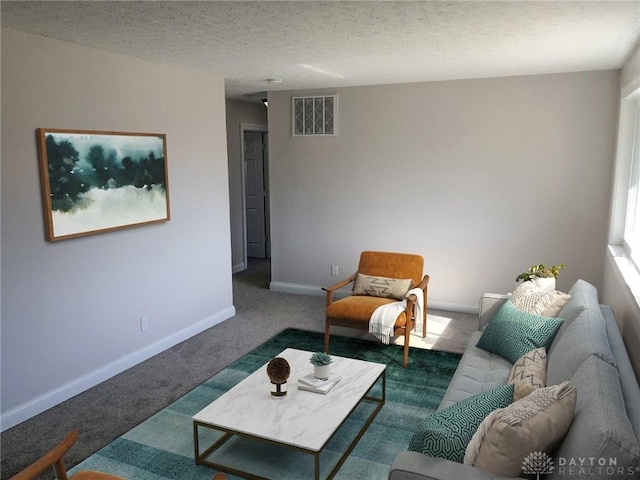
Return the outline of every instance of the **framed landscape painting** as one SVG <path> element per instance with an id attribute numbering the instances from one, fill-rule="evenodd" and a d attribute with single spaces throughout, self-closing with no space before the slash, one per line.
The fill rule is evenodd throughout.
<path id="1" fill-rule="evenodd" d="M 50 129 L 41 128 L 36 130 L 42 189 L 46 236 L 47 241 L 54 241 L 137 226 L 170 221 L 170 215 L 166 147 L 166 136 L 162 134 Z"/>

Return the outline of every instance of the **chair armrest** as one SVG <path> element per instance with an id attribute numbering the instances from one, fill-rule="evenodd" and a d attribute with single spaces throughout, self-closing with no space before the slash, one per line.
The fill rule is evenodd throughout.
<path id="1" fill-rule="evenodd" d="M 417 297 L 414 293 L 405 297 L 406 299 L 406 309 L 407 327 L 414 328 L 415 324 L 411 325 L 409 322 L 409 318 L 414 322 L 419 321 L 415 317 L 415 313 L 417 301 Z M 418 288 L 422 289 L 424 293 L 423 296 L 424 300 L 423 317 L 423 334 L 426 335 L 426 325 L 427 307 L 427 288 L 429 280 L 429 275 L 425 275 L 420 283 L 414 288 Z"/>
<path id="2" fill-rule="evenodd" d="M 425 275 L 420 283 L 415 287 L 413 288 L 419 288 L 426 292 L 429 280 L 429 275 Z M 412 294 L 405 297 L 407 300 L 407 307 L 409 307 L 409 305 L 413 305 L 417 302 L 417 298 L 415 294 Z"/>
<path id="3" fill-rule="evenodd" d="M 388 480 L 506 480 L 505 477 L 496 476 L 472 466 L 467 465 L 440 458 L 431 457 L 418 452 L 401 452 L 396 457 L 392 465 L 388 476 Z"/>
<path id="4" fill-rule="evenodd" d="M 66 469 L 64 463 L 64 456 L 71 448 L 75 442 L 78 436 L 78 430 L 72 430 L 59 444 L 36 461 L 12 477 L 11 480 L 29 480 L 38 477 L 53 466 L 58 478 L 65 478 L 66 474 Z"/>
<path id="5" fill-rule="evenodd" d="M 430 277 L 429 275 L 424 275 L 423 279 L 422 280 L 415 288 L 421 288 L 422 290 L 426 290 Z"/>
<path id="6" fill-rule="evenodd" d="M 331 304 L 333 300 L 333 293 L 337 290 L 355 281 L 357 277 L 357 271 L 354 274 L 343 280 L 334 285 L 327 287 L 322 287 L 322 290 L 325 290 L 327 293 L 327 305 Z"/>
<path id="7" fill-rule="evenodd" d="M 407 311 L 409 311 L 409 309 L 413 309 L 413 304 L 414 306 L 417 301 L 416 294 L 412 294 L 405 297 L 407 300 Z M 423 290 L 424 291 L 426 291 L 428 285 L 429 279 L 429 275 L 425 275 L 420 283 L 415 287 L 413 288 L 419 288 Z"/>
<path id="8" fill-rule="evenodd" d="M 479 322 L 478 329 L 481 330 L 488 324 L 491 319 L 509 297 L 507 294 L 503 294 L 485 293 L 480 297 Z"/>

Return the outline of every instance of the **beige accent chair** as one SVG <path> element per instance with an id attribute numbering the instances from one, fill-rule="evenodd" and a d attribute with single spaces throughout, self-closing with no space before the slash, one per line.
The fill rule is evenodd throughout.
<path id="1" fill-rule="evenodd" d="M 365 251 L 361 253 L 358 270 L 348 278 L 332 286 L 323 288 L 327 293 L 324 351 L 329 353 L 330 331 L 332 325 L 359 329 L 368 331 L 370 317 L 379 306 L 398 301 L 397 299 L 363 295 L 353 295 L 334 301 L 333 296 L 336 291 L 356 281 L 359 273 L 370 276 L 397 279 L 412 279 L 412 288 L 419 288 L 423 290 L 424 298 L 424 306 L 422 318 L 416 319 L 415 312 L 417 298 L 414 294 L 407 297 L 406 308 L 398 316 L 394 325 L 393 336 L 404 335 L 403 367 L 407 366 L 408 362 L 410 333 L 413 329 L 416 321 L 422 321 L 422 335 L 426 337 L 427 299 L 427 288 L 429 280 L 429 275 L 423 275 L 423 269 L 424 261 L 422 256 L 413 254 L 369 251 Z"/>

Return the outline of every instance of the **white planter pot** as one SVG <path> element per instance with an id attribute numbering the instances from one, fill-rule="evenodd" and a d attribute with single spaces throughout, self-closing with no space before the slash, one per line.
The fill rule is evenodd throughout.
<path id="1" fill-rule="evenodd" d="M 534 284 L 540 289 L 547 290 L 555 290 L 556 284 L 556 277 L 534 277 L 533 280 Z"/>
<path id="2" fill-rule="evenodd" d="M 317 366 L 319 365 L 314 365 L 314 376 L 319 379 L 325 379 L 329 377 L 330 369 L 330 365 L 325 365 Z"/>

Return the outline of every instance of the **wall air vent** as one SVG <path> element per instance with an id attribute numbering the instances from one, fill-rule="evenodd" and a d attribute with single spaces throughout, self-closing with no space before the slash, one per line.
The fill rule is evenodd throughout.
<path id="1" fill-rule="evenodd" d="M 337 95 L 325 95 L 323 96 L 314 96 L 292 97 L 292 136 L 336 136 Z"/>

